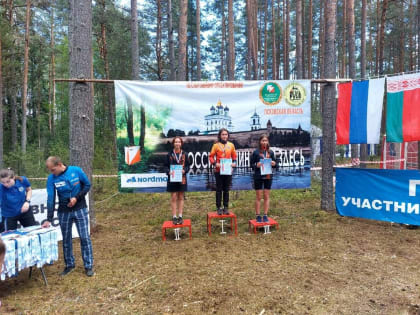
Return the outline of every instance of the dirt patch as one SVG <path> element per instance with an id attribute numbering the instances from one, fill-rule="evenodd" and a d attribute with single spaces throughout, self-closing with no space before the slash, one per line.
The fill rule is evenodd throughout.
<path id="1" fill-rule="evenodd" d="M 169 198 L 168 194 L 120 194 L 103 203 L 98 203 L 96 209 L 98 226 L 93 235 L 93 240 L 96 274 L 92 279 L 84 276 L 78 240 L 73 243 L 77 266 L 75 271 L 63 279 L 58 276 L 63 267 L 61 251 L 59 262 L 45 268 L 50 286 L 44 287 L 40 273 L 36 271 L 32 279 L 28 279 L 28 272 L 24 271 L 16 278 L 0 282 L 0 297 L 3 305 L 1 311 L 7 313 L 76 313 L 89 314 L 93 313 L 192 314 L 204 313 L 231 314 L 275 314 L 282 313 L 313 314 L 352 314 L 356 313 L 417 314 L 420 308 L 420 274 L 418 270 L 420 235 L 419 230 L 410 230 L 398 225 L 343 217 L 319 210 L 319 185 L 315 183 L 312 190 L 272 191 L 271 215 L 279 222 L 280 228 L 269 235 L 248 233 L 248 220 L 254 217 L 253 204 L 254 192 L 239 192 L 233 198 L 231 208 L 238 216 L 238 237 L 220 235 L 219 222 L 214 222 L 213 237 L 208 237 L 206 227 L 206 213 L 214 210 L 214 193 L 187 193 L 185 217 L 193 220 L 193 240 L 187 240 L 187 229 L 183 232 L 181 241 L 175 243 L 172 231 L 168 233 L 168 241 L 162 243 L 160 227 L 164 220 L 170 219 Z M 116 183 L 110 180 L 95 198 L 100 201 L 115 193 Z"/>

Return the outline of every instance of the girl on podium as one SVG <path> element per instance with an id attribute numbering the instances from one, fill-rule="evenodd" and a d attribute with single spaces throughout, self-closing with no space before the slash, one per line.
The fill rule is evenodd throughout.
<path id="1" fill-rule="evenodd" d="M 229 137 L 229 133 L 227 129 L 223 128 L 219 130 L 217 142 L 213 144 L 209 157 L 210 162 L 214 167 L 214 171 L 216 182 L 216 206 L 218 215 L 229 214 L 228 208 L 229 204 L 229 194 L 232 178 L 232 170 L 236 165 L 237 155 L 234 144 L 228 141 Z M 222 195 L 223 197 L 223 209 L 222 206 Z"/>
<path id="2" fill-rule="evenodd" d="M 182 150 L 183 141 L 181 137 L 177 136 L 172 139 L 173 150 L 168 152 L 165 165 L 168 176 L 167 187 L 167 191 L 171 193 L 171 199 L 172 221 L 174 225 L 178 225 L 183 224 L 184 193 L 187 189 L 187 174 L 189 170 L 188 153 Z M 178 211 L 178 218 L 177 215 L 177 209 Z"/>
<path id="3" fill-rule="evenodd" d="M 276 167 L 275 153 L 270 149 L 269 140 L 267 135 L 262 135 L 259 140 L 259 148 L 254 151 L 251 158 L 251 166 L 254 171 L 254 188 L 256 192 L 255 210 L 256 212 L 256 220 L 258 223 L 265 222 L 269 222 L 268 217 L 268 212 L 270 200 L 270 191 L 272 183 L 272 168 Z M 261 219 L 260 210 L 260 205 L 262 196 L 262 192 L 264 197 L 264 215 Z"/>

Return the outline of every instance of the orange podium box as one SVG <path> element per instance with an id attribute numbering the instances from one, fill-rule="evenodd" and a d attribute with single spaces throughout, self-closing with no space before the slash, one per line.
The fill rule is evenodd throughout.
<path id="1" fill-rule="evenodd" d="M 172 221 L 165 221 L 162 226 L 162 238 L 164 242 L 166 239 L 166 229 L 173 229 L 187 227 L 189 228 L 189 233 L 190 239 L 192 239 L 192 235 L 191 220 L 189 219 L 185 219 L 183 223 L 184 224 L 180 224 L 174 225 Z"/>
<path id="2" fill-rule="evenodd" d="M 273 219 L 269 217 L 269 222 L 264 222 L 258 223 L 255 219 L 253 220 L 249 220 L 249 229 L 251 232 L 251 226 L 253 229 L 254 234 L 258 233 L 257 232 L 257 228 L 267 226 L 276 226 L 278 230 L 279 228 L 279 224 Z"/>
<path id="3" fill-rule="evenodd" d="M 233 212 L 229 212 L 229 214 L 226 214 L 218 215 L 217 212 L 209 212 L 207 215 L 207 227 L 209 235 L 210 237 L 211 235 L 211 220 L 214 219 L 223 219 L 230 218 L 231 220 L 231 230 L 232 232 L 234 227 L 235 235 L 237 235 L 238 234 L 237 229 L 237 217 Z"/>

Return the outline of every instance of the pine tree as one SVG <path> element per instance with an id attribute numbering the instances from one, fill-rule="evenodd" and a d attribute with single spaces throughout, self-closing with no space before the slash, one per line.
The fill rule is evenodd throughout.
<path id="1" fill-rule="evenodd" d="M 334 210 L 333 193 L 333 167 L 335 159 L 335 110 L 336 106 L 335 97 L 335 83 L 330 83 L 325 86 L 323 96 L 322 121 L 323 131 L 322 178 L 321 201 L 321 208 L 325 210 Z M 324 67 L 324 74 L 326 78 L 335 78 L 336 74 L 335 40 L 336 24 L 336 14 L 337 0 L 331 0 L 325 3 L 325 44 Z"/>
<path id="2" fill-rule="evenodd" d="M 70 82 L 70 164 L 80 166 L 84 171 L 91 182 L 92 180 L 94 144 L 94 113 L 92 91 L 92 83 L 80 82 Z M 89 79 L 91 74 L 92 66 L 92 14 L 91 1 L 81 0 L 72 0 L 70 3 L 70 23 L 69 28 L 70 62 L 70 77 L 80 79 Z M 93 189 L 89 193 L 89 209 L 90 223 L 92 227 L 96 227 L 96 219 L 94 208 Z"/>

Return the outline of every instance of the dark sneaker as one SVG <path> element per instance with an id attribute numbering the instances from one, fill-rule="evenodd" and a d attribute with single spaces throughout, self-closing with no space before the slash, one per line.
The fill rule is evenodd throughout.
<path id="1" fill-rule="evenodd" d="M 177 221 L 177 224 L 182 225 L 183 223 L 184 222 L 182 217 L 179 217 Z"/>
<path id="2" fill-rule="evenodd" d="M 225 215 L 229 215 L 230 214 L 228 209 L 226 206 L 223 210 L 223 214 Z"/>
<path id="3" fill-rule="evenodd" d="M 65 267 L 65 268 L 60 274 L 60 276 L 65 276 L 72 272 L 73 271 L 75 267 Z"/>
<path id="4" fill-rule="evenodd" d="M 268 216 L 266 215 L 264 215 L 263 218 L 263 222 L 267 223 L 268 222 L 269 222 Z"/>
<path id="5" fill-rule="evenodd" d="M 172 220 L 173 225 L 177 225 L 178 223 L 178 218 L 177 217 L 173 217 Z"/>
<path id="6" fill-rule="evenodd" d="M 94 269 L 85 269 L 86 276 L 91 277 L 95 274 L 93 270 Z"/>
<path id="7" fill-rule="evenodd" d="M 217 210 L 217 214 L 220 215 L 224 214 L 223 213 L 223 209 L 222 208 L 218 208 Z"/>
<path id="8" fill-rule="evenodd" d="M 257 215 L 256 218 L 256 222 L 258 223 L 262 223 L 262 219 L 260 215 Z"/>

